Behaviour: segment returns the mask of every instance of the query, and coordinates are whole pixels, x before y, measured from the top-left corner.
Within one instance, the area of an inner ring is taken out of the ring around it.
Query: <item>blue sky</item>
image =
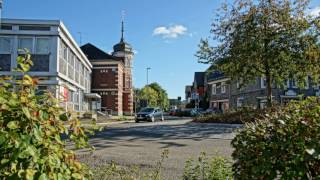
[[[120,30],[121,12],[125,10],[125,39],[132,45],[136,52],[134,60],[134,86],[140,88],[146,84],[146,68],[151,67],[149,75],[149,82],[157,82],[167,90],[170,98],[184,97],[184,89],[185,85],[191,84],[193,80],[194,71],[204,71],[209,65],[198,64],[195,55],[200,38],[209,36],[210,23],[213,18],[214,10],[220,7],[220,4],[225,0],[133,0],[27,0],[4,0],[3,17],[7,18],[56,19],[62,20],[73,36],[79,43],[79,36],[78,32],[82,32],[82,44],[89,42],[108,52],[112,51],[112,46],[120,41]],[[312,0],[311,7],[320,6],[320,2],[316,0]]]

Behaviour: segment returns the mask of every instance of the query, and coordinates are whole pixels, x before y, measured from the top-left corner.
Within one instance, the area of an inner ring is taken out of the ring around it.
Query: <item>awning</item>
[[[84,96],[89,99],[101,99],[101,96],[99,94],[95,93],[85,93]]]

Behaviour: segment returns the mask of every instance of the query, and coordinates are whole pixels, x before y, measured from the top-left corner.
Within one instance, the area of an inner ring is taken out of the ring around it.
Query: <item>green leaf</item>
[[[11,129],[16,129],[20,126],[18,126],[19,122],[17,121],[10,121],[7,125],[8,128]]]
[[[11,160],[7,159],[2,159],[1,162],[1,164],[5,164],[9,162]]]
[[[82,179],[82,175],[78,173],[73,173],[72,176],[73,178],[78,179]]]
[[[26,107],[22,107],[22,110],[28,119],[32,118],[31,117],[29,109]]]
[[[48,180],[48,178],[46,174],[44,173],[40,175],[42,176],[39,177],[39,180]]]

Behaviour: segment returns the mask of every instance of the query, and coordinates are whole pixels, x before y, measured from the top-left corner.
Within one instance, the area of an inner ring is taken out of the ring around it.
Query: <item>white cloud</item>
[[[313,16],[314,17],[319,16],[320,14],[320,6],[316,7],[312,9],[309,11],[309,15]]]
[[[164,26],[160,26],[154,29],[153,34],[155,36],[160,36],[165,39],[171,39],[178,38],[178,37],[186,34],[188,30],[185,26],[181,25],[174,25],[166,27]]]

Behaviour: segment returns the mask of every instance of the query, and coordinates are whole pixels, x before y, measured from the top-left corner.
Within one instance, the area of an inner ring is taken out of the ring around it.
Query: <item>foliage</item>
[[[0,77],[0,161],[0,179],[39,179],[43,180],[48,179],[87,179],[91,177],[91,174],[87,167],[76,159],[74,151],[66,148],[67,138],[74,142],[75,148],[88,147],[86,132],[84,128],[80,127],[80,122],[75,118],[64,112],[63,108],[59,107],[59,101],[49,92],[44,92],[43,95],[36,95],[36,90],[37,80],[30,77],[27,72],[33,64],[28,53],[23,57],[17,57],[18,68],[14,70],[17,75],[14,77]],[[69,124],[69,129],[65,126]]]
[[[148,102],[148,106],[155,107],[160,107],[165,110],[167,110],[169,107],[169,101],[168,96],[165,90],[157,83],[151,83],[151,84],[146,86],[141,89],[135,89],[137,99],[142,100],[144,100]]]
[[[148,105],[148,106],[153,107],[159,106],[158,105],[158,99],[159,99],[157,91],[156,91],[152,88],[148,86],[145,86],[145,87],[141,89],[140,94],[140,98],[138,99],[146,100]]]
[[[158,83],[154,82],[149,85],[149,87],[153,88],[158,94],[158,106],[165,110],[167,110],[169,107],[169,100],[168,95],[166,91],[166,90],[163,89]]]
[[[320,17],[314,17],[306,15],[307,10],[310,0],[235,0],[233,5],[223,4],[215,17],[213,22],[211,31],[215,46],[211,46],[209,40],[201,40],[200,49],[197,53],[200,62],[213,64],[213,68],[221,71],[233,79],[243,84],[247,84],[259,77],[265,77],[266,81],[268,105],[271,106],[272,94],[272,83],[284,86],[284,82],[288,79],[294,79],[298,81],[300,85],[304,84],[306,76],[312,75],[314,81],[319,80],[320,70],[320,43],[319,39],[320,33]]]
[[[254,123],[248,123],[243,130],[239,132],[232,142],[232,146],[236,149],[233,153],[234,162],[233,169],[235,173],[236,179],[320,179],[320,118],[320,99],[312,97],[300,102],[291,102],[288,107],[280,108],[273,112],[266,114]]]
[[[201,154],[196,162],[195,161],[191,159],[186,162],[185,165],[183,177],[184,180],[225,180],[232,179],[233,175],[232,170],[232,166],[230,162],[226,159],[222,157],[214,157],[210,160],[208,160],[205,153],[201,153]]]
[[[167,149],[163,151],[161,155],[161,159],[157,162],[155,168],[152,169],[148,171],[144,170],[137,166],[125,167],[117,165],[113,162],[110,164],[103,165],[98,167],[94,169],[94,179],[101,180],[110,179],[115,180],[119,179],[124,180],[137,180],[135,179],[147,180],[151,179],[154,180],[158,180],[162,179],[161,172],[163,165],[164,160],[168,158],[168,154],[169,152]]]
[[[202,123],[218,123],[237,124],[241,124],[249,122],[254,122],[256,118],[267,112],[273,112],[271,111],[277,107],[273,107],[275,108],[263,109],[264,110],[258,109],[244,108],[236,111],[232,111],[226,112],[222,114],[212,114],[200,116],[195,117],[193,121],[195,122]]]

